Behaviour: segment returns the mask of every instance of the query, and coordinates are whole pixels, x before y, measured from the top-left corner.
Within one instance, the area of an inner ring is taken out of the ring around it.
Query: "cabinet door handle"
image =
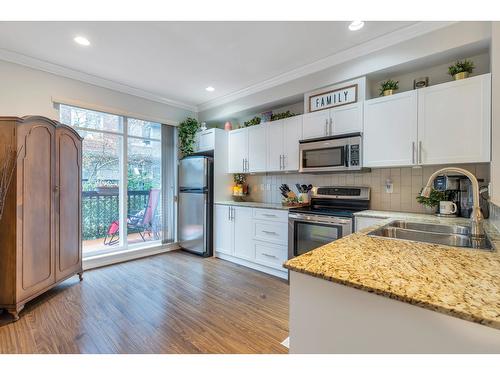
[[[283,168],[281,169],[285,170],[286,169],[285,164],[285,156],[283,153],[282,158],[282,160]]]
[[[415,164],[415,143],[413,140],[412,145],[412,164]]]
[[[330,117],[329,128],[329,135],[332,135],[333,131],[332,130],[333,121],[332,117]]]
[[[249,163],[248,159],[245,159],[246,163],[246,172],[250,171],[249,170]]]
[[[277,235],[277,233],[273,231],[262,230],[262,232],[268,234]]]
[[[269,254],[265,253],[261,253],[262,255],[268,257],[277,259],[278,258],[274,255]]]
[[[242,171],[245,172],[245,160],[246,159],[242,158]]]
[[[419,160],[419,164],[422,164],[422,141],[419,141],[418,154]]]
[[[232,220],[231,219],[231,208],[232,207],[228,206],[228,221]]]
[[[230,207],[230,219],[231,221],[234,220],[234,208],[232,207]]]
[[[328,119],[325,119],[325,128],[324,130],[325,136],[328,135]]]
[[[282,170],[282,155],[280,155],[280,165],[279,169]]]
[[[276,215],[272,214],[267,214],[266,213],[262,214],[263,216],[270,217],[276,217]]]

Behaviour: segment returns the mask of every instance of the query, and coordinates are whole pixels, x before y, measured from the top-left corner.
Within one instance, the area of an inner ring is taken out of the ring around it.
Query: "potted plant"
[[[390,79],[381,83],[380,92],[380,96],[386,96],[394,94],[394,91],[399,89],[399,81],[395,81]]]
[[[196,132],[200,129],[200,125],[196,119],[188,117],[187,119],[180,123],[178,129],[179,145],[179,149],[182,156],[188,156],[194,152],[194,145]]]
[[[448,197],[446,192],[444,191],[440,191],[433,189],[432,188],[429,198],[425,197],[423,197],[419,194],[416,198],[417,202],[430,209],[433,213],[437,213],[439,208],[439,205],[440,201],[447,200]]]
[[[233,187],[233,198],[236,200],[241,200],[243,196],[247,195],[248,193],[248,188],[246,184],[246,175],[244,174],[239,174],[239,173],[233,175],[233,180],[235,184]]]
[[[453,65],[449,66],[448,71],[449,74],[456,80],[464,79],[469,77],[469,76],[472,72],[475,67],[472,61],[466,59],[462,61],[458,61]]]

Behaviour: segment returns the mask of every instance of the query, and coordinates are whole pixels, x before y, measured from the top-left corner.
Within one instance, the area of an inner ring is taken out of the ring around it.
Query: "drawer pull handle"
[[[273,258],[277,259],[277,257],[273,255],[265,253],[260,253],[263,255],[267,257]]]
[[[263,233],[277,235],[277,233],[276,232],[270,231],[262,230]]]
[[[276,215],[272,214],[267,214],[266,213],[262,214],[263,216],[270,217],[276,217]]]

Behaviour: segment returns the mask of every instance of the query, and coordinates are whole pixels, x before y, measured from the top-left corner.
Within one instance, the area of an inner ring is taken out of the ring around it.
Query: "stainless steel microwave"
[[[360,132],[348,135],[300,141],[299,150],[300,165],[299,166],[299,172],[317,172],[354,171],[358,171],[362,169],[362,138]]]

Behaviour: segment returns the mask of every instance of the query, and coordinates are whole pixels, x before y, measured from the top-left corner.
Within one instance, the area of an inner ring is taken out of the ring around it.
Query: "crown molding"
[[[68,68],[52,63],[0,48],[0,60],[3,60],[60,76],[76,80],[115,91],[131,95],[156,102],[182,109],[197,112],[196,106],[163,97],[163,96],[152,93],[133,87],[113,81],[89,74]]]
[[[244,97],[288,82],[320,71],[328,68],[377,51],[434,31],[452,25],[456,21],[450,22],[446,21],[440,22],[423,21],[397,30],[381,36],[313,62],[256,84],[234,92],[211,100],[200,104],[196,107],[198,112],[204,111],[240,99]]]

